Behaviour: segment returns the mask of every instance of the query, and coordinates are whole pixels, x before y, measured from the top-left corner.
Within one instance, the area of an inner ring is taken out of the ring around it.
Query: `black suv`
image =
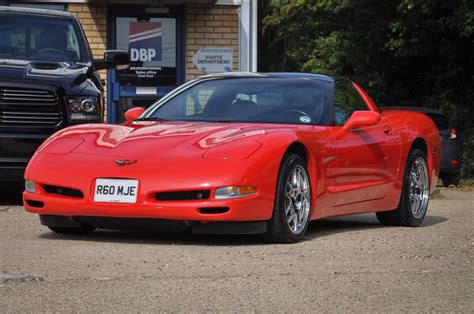
[[[114,67],[123,68],[128,66],[129,58],[127,51],[106,51],[103,60],[93,60],[88,43],[78,20],[71,13],[55,11],[6,7],[0,7],[0,181],[23,181],[23,172],[30,158],[41,143],[53,133],[63,128],[74,124],[103,121],[104,107],[104,90],[97,70]]]
[[[440,111],[433,109],[421,107],[386,107],[380,109],[387,110],[393,109],[402,110],[407,110],[419,112],[424,114],[431,118],[437,127],[438,129],[441,140],[441,153],[440,176],[444,187],[452,185],[456,186],[459,184],[461,175],[461,161],[462,155],[460,139],[458,138],[456,129],[450,126],[448,118]]]

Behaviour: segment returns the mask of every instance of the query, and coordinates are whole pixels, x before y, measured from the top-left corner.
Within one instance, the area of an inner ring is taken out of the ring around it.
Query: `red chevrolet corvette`
[[[270,73],[266,74],[235,73],[205,76],[182,85],[147,109],[133,108],[126,113],[127,122],[122,125],[93,124],[70,127],[56,133],[41,146],[31,160],[25,174],[24,207],[30,212],[39,214],[41,222],[55,232],[64,233],[90,232],[97,228],[121,229],[146,223],[153,225],[158,222],[174,223],[196,232],[265,233],[269,241],[286,243],[299,241],[304,237],[309,221],[326,217],[369,212],[375,212],[382,225],[417,226],[423,221],[427,210],[430,192],[438,179],[440,156],[440,139],[433,121],[421,113],[392,110],[380,112],[369,96],[356,84],[348,80],[313,74]]]

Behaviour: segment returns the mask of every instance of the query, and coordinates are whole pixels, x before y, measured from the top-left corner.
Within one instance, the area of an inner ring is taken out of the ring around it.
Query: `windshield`
[[[31,15],[5,14],[0,14],[0,59],[10,59],[40,61],[65,62],[87,62],[83,40],[76,24],[72,19],[44,17]]]
[[[296,124],[319,124],[322,120],[329,98],[330,83],[312,79],[278,78],[232,78],[208,80],[195,84],[163,103],[158,103],[156,108],[152,108],[144,119],[157,119],[187,121],[245,122]]]

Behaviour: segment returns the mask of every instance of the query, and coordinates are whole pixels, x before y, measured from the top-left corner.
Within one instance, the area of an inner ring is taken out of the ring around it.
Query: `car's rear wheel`
[[[405,169],[402,192],[400,202],[398,207],[395,211],[381,212],[376,213],[378,219],[383,225],[406,226],[414,227],[420,225],[424,218],[428,207],[430,186],[428,169],[425,154],[419,149],[415,148],[410,152]]]
[[[274,207],[272,218],[268,224],[267,229],[267,239],[272,242],[281,243],[293,243],[302,240],[306,232],[308,225],[311,206],[311,186],[305,161],[299,155],[293,154],[289,154],[284,159],[280,168]]]
[[[442,181],[444,187],[448,187],[451,185],[458,186],[460,181],[460,173],[457,173],[453,174],[445,174],[441,177]]]

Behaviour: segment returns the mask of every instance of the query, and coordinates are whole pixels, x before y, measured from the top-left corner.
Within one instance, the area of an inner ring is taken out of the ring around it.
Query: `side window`
[[[189,94],[186,98],[186,109],[185,116],[189,116],[201,114],[208,102],[214,92],[215,88],[201,88],[194,92]]]
[[[351,83],[347,81],[337,81],[335,86],[334,93],[334,103],[335,125],[340,126],[345,124],[354,111],[361,110],[368,110],[368,109],[365,103],[359,95],[357,91]]]
[[[68,25],[67,36],[67,51],[70,55],[74,57],[73,60],[75,61],[79,59],[80,55],[80,50],[77,37],[76,38],[76,33],[72,25]]]

